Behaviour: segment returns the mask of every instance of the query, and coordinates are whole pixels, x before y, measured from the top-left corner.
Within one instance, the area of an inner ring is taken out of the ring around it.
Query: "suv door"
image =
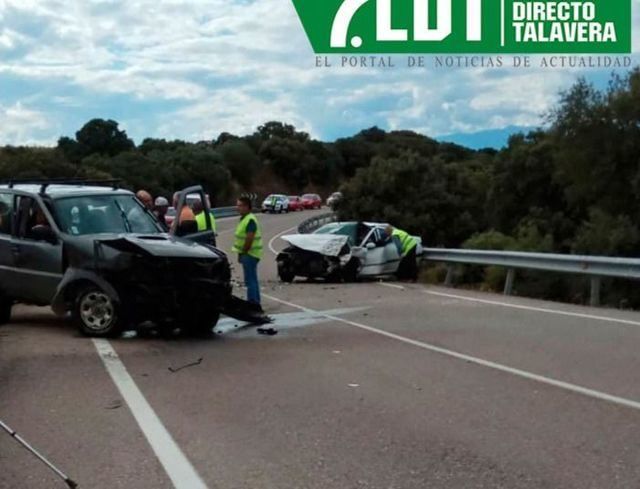
[[[209,202],[202,187],[203,186],[193,186],[185,189],[180,192],[178,198],[178,203],[176,209],[176,221],[180,219],[181,210],[187,204],[187,197],[197,195],[201,200],[203,206],[203,210],[208,216],[211,212]],[[211,219],[206,219],[207,230],[191,232],[180,237],[202,244],[208,244],[216,247],[216,234],[212,227]],[[175,230],[180,223],[178,223],[172,227],[171,233],[175,235]]]
[[[13,248],[12,230],[14,219],[14,194],[9,192],[2,192],[0,195],[0,292],[4,295],[10,298],[16,297],[17,291],[17,285],[20,278],[15,268]]]
[[[58,285],[63,276],[62,251],[62,242],[58,237],[58,230],[49,211],[43,203],[41,199],[23,195],[16,195],[14,203],[16,209],[14,223],[14,230],[11,242],[11,249],[17,278],[15,298],[41,305],[48,305],[54,296]]]

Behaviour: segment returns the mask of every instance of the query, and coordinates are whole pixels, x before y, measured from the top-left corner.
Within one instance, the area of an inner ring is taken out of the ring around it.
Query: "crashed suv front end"
[[[65,244],[68,265],[52,304],[54,311],[60,315],[72,310],[79,289],[90,284],[99,287],[117,304],[119,313],[129,324],[137,324],[147,321],[160,323],[207,320],[214,325],[219,314],[230,300],[232,291],[230,267],[227,257],[223,252],[211,246],[201,245],[166,235],[136,236],[132,235],[72,238]]]

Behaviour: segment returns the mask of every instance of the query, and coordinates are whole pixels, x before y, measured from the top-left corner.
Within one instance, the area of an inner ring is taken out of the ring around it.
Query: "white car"
[[[328,198],[326,202],[326,205],[332,209],[335,209],[344,195],[340,192],[333,192]]]
[[[289,212],[289,199],[287,195],[277,194],[271,194],[263,201],[262,206],[262,212],[278,213]]]
[[[281,238],[290,245],[277,256],[278,271],[280,279],[285,282],[292,282],[296,276],[311,278],[326,278],[332,280],[341,280],[352,281],[362,277],[388,276],[397,273],[401,258],[399,250],[394,241],[388,238],[385,232],[386,223],[361,222],[352,221],[326,224],[311,234],[286,235]],[[423,250],[421,237],[415,237],[418,241],[417,256],[421,255]]]

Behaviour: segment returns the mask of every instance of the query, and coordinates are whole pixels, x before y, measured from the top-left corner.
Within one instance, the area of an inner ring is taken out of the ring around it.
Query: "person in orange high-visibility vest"
[[[183,236],[196,233],[197,231],[197,224],[195,214],[189,205],[185,202],[182,207],[183,208],[178,209],[179,199],[179,192],[176,192],[173,197],[173,204],[176,210],[176,217],[171,228],[171,233],[177,236]]]

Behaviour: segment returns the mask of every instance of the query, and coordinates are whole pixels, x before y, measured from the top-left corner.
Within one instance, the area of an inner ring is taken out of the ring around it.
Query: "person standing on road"
[[[398,279],[405,280],[416,281],[418,273],[417,260],[416,253],[418,242],[415,238],[405,231],[393,227],[389,225],[385,230],[387,236],[393,240],[397,247],[401,258],[397,273]]]
[[[235,231],[235,236],[233,248],[233,252],[238,253],[239,257],[239,262],[242,264],[245,284],[247,288],[247,300],[259,306],[261,304],[260,289],[257,270],[263,251],[261,231],[259,223],[256,217],[252,212],[252,204],[250,199],[246,197],[240,197],[237,202],[237,208],[241,217]]]

